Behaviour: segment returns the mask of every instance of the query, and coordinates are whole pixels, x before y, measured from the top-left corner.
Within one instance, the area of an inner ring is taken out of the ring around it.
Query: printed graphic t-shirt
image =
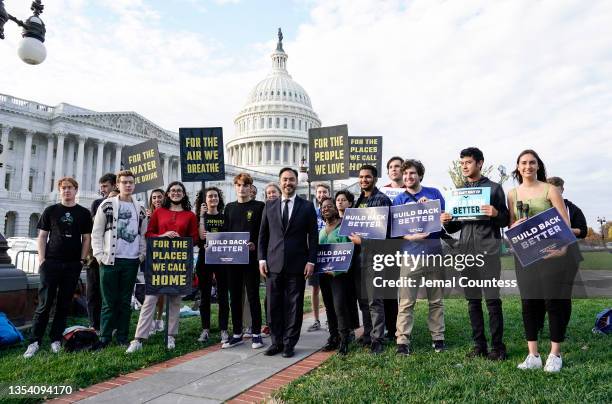
[[[117,243],[115,255],[116,258],[124,258],[133,259],[139,257],[140,247],[139,248],[140,242],[138,214],[135,207],[134,203],[130,202],[119,201],[119,207],[117,227]]]
[[[80,205],[69,207],[60,204],[56,204],[46,208],[43,213],[38,223],[37,228],[41,230],[49,232],[45,253],[45,259],[54,259],[69,262],[79,261],[81,257],[82,241],[81,235],[86,234],[90,234],[92,229],[92,220],[88,210]]]

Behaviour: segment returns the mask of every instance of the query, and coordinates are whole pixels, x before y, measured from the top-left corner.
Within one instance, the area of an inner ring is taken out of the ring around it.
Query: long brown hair
[[[519,154],[516,161],[517,167],[512,173],[513,178],[520,184],[524,183],[523,182],[523,178],[518,169],[518,165],[521,157],[527,154],[531,154],[536,158],[538,165],[537,176],[537,180],[544,182],[546,182],[546,171],[545,166],[543,162],[539,156],[534,150],[530,149],[526,149]]]

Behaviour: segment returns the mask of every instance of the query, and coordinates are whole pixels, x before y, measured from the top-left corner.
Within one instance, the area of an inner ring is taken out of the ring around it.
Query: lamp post
[[[606,221],[605,217],[599,217],[598,216],[597,221],[600,225],[601,229],[601,233],[602,243],[605,247],[605,241],[604,226],[606,222]]]
[[[43,43],[45,39],[46,27],[39,15],[43,12],[44,6],[40,0],[33,0],[30,8],[34,14],[24,22],[6,12],[4,5],[4,0],[0,0],[0,39],[4,39],[4,25],[9,19],[18,25],[23,28],[22,35],[23,38],[18,48],[18,55],[23,61],[29,64],[36,65],[42,63],[46,57],[46,49]]]
[[[300,166],[299,168],[298,183],[302,183],[307,182],[308,186],[308,200],[312,202],[311,191],[311,181],[308,174],[308,167],[306,163],[306,158],[302,157]]]

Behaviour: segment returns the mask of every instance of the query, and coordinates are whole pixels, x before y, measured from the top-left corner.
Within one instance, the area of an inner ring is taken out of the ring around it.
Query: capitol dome
[[[298,167],[303,157],[308,158],[308,129],[322,125],[312,106],[310,98],[302,86],[293,80],[286,68],[288,56],[283,50],[281,30],[279,28],[277,49],[272,53],[272,69],[269,75],[255,86],[251,91],[244,106],[234,120],[236,136],[227,143],[227,154],[230,164],[276,175],[281,168],[287,166]]]

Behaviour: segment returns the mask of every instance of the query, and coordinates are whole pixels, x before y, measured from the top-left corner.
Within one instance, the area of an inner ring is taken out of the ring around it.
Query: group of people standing
[[[160,327],[162,299],[169,299],[168,348],[175,348],[181,296],[146,295],[133,341],[128,343],[131,298],[138,270],[145,257],[146,237],[191,237],[200,250],[195,268],[201,293],[200,308],[202,331],[198,340],[205,343],[210,337],[212,280],[217,287],[219,325],[222,348],[230,348],[243,343],[243,304],[245,292],[249,307],[253,350],[264,347],[262,327],[269,329],[271,343],[264,354],[292,357],[301,332],[306,279],[313,287],[313,297],[321,290],[328,320],[329,338],[323,349],[346,355],[362,318],[363,334],[356,341],[376,354],[383,352],[385,340],[395,340],[398,355],[410,355],[418,287],[402,290],[394,300],[363,294],[363,274],[370,269],[361,250],[368,245],[359,235],[341,236],[339,230],[345,209],[401,205],[438,199],[444,212],[444,198],[438,189],[422,185],[426,167],[418,160],[392,157],[386,167],[391,182],[380,191],[377,168],[367,164],[359,170],[359,197],[343,189],[332,196],[328,185],[317,185],[315,205],[296,195],[298,171],[287,167],[279,172],[279,183],[268,184],[264,191],[266,203],[255,200],[252,177],[243,172],[233,179],[237,200],[226,205],[221,190],[210,186],[197,194],[194,213],[183,183],[173,181],[165,191],[153,190],[147,210],[133,196],[134,174],[124,170],[116,176],[116,196],[111,194],[115,184],[112,174],[99,179],[104,198],[93,203],[91,212],[75,203],[78,184],[70,176],[57,181],[61,202],[45,209],[38,226],[41,285],[31,340],[24,357],[31,357],[38,351],[54,300],[58,303],[50,334],[52,352],[58,352],[70,300],[82,267],[87,267],[90,324],[99,331],[100,341],[95,349],[104,349],[114,337],[130,354],[139,350],[152,331]],[[461,231],[453,248],[459,253],[485,254],[485,265],[481,268],[467,268],[463,273],[471,279],[499,279],[502,230],[527,220],[517,206],[529,205],[529,217],[554,206],[578,238],[586,236],[586,222],[578,207],[562,199],[563,181],[556,177],[547,180],[544,164],[534,150],[526,150],[519,155],[513,175],[519,185],[506,196],[501,186],[482,175],[484,156],[479,149],[472,147],[462,150],[459,157],[466,187],[490,187],[490,203],[481,207],[485,220],[457,221],[448,213],[441,213],[442,229],[436,233],[405,235],[402,249],[411,253],[442,254],[442,239]],[[518,285],[522,296],[522,314],[529,354],[518,368],[527,369],[543,367],[536,340],[548,313],[552,349],[543,368],[553,373],[562,367],[560,345],[564,339],[571,312],[572,285],[581,256],[575,245],[552,252],[543,260],[524,268],[516,261]],[[467,355],[505,361],[507,354],[503,339],[504,319],[499,288],[465,288],[474,347]],[[204,251],[209,232],[249,232],[249,264],[228,266],[204,264]],[[350,270],[344,273],[314,275],[318,244],[354,242],[355,248]],[[443,293],[441,286],[425,287],[429,308],[428,325],[435,352],[446,350]],[[445,268],[416,268],[418,275],[443,280]],[[484,329],[483,295],[488,312],[491,343],[489,348]],[[259,294],[261,277],[266,281],[265,307],[262,311]],[[311,331],[321,326],[317,316]],[[547,293],[535,296],[533,290]],[[229,333],[229,314],[233,322]]]

